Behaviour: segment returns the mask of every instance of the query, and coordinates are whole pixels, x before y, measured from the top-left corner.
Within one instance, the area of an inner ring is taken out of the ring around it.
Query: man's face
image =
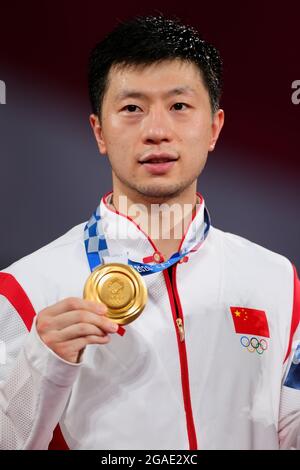
[[[224,114],[221,109],[212,116],[209,95],[204,85],[198,68],[194,64],[178,60],[170,60],[141,67],[114,67],[110,70],[108,86],[102,104],[101,123],[94,114],[90,119],[101,154],[107,154],[112,167],[114,188],[123,194],[137,194],[152,198],[168,198],[178,195],[192,185],[196,187],[196,180],[205,165],[208,152],[213,149],[223,124]]]

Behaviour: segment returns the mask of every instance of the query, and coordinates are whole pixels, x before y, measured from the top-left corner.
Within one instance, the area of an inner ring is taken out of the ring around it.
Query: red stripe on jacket
[[[36,313],[25,291],[15,278],[11,274],[2,272],[0,274],[0,295],[3,295],[15,309],[21,318],[27,329],[30,332],[32,325]],[[49,445],[49,449],[54,450],[69,450],[69,449],[64,439],[61,431],[59,425],[57,425],[53,433],[53,437]]]

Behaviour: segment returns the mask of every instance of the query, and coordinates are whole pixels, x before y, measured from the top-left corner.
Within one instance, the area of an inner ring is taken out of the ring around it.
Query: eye
[[[135,113],[137,109],[141,110],[142,109],[137,106],[138,105],[128,104],[130,105],[126,105],[123,109],[122,107],[122,111],[124,110],[129,112],[130,113]]]
[[[189,106],[187,104],[183,103],[178,102],[180,103],[176,103],[172,106],[176,109],[174,110],[180,111],[185,109]],[[184,107],[186,108],[183,108]]]

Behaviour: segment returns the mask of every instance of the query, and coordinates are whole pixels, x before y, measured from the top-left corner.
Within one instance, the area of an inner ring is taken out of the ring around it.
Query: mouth
[[[162,153],[158,154],[151,154],[141,158],[139,161],[139,162],[143,164],[146,163],[163,163],[167,162],[174,161],[178,160],[178,157],[174,155],[165,153]]]
[[[150,174],[157,175],[161,175],[167,173],[175,164],[179,157],[169,154],[152,154],[142,158],[139,162]]]

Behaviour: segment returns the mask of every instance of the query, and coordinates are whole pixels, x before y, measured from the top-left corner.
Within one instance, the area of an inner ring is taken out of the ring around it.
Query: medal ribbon
[[[102,264],[104,259],[110,257],[108,248],[105,237],[100,214],[100,203],[87,223],[84,230],[84,240],[86,252],[91,272],[97,267]],[[197,243],[190,249],[174,253],[167,261],[153,265],[134,261],[127,258],[127,263],[135,269],[139,274],[143,276],[163,271],[181,260],[182,258],[190,253],[198,250],[208,235],[209,229],[211,225],[209,212],[204,205],[204,220],[200,228],[199,233],[196,233],[194,239],[189,244],[191,247],[196,237]],[[120,324],[117,333],[122,336],[125,332],[125,330]]]
[[[103,263],[103,258],[110,256],[103,229],[100,213],[100,204],[87,223],[84,230],[84,239],[86,252],[91,271]],[[174,253],[167,261],[153,265],[145,263],[142,263],[128,259],[128,264],[134,268],[139,274],[143,276],[163,271],[176,263],[189,253],[197,251],[207,237],[211,224],[209,212],[204,205],[204,220],[199,233],[194,236],[199,240],[191,249]],[[191,245],[194,242],[190,242]]]

